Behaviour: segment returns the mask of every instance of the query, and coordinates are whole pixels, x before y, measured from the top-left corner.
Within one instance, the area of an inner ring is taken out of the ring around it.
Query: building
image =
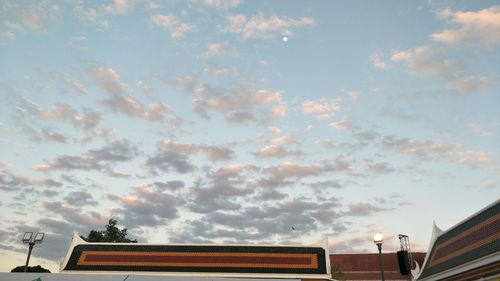
[[[447,230],[442,232],[435,224],[428,252],[422,270],[417,278],[422,281],[445,280],[499,280],[500,276],[500,199]]]
[[[65,259],[61,266],[61,273],[91,274],[116,273],[132,275],[155,275],[183,277],[225,278],[292,279],[308,279],[325,280],[331,278],[329,255],[327,245],[301,246],[249,245],[194,245],[184,244],[172,245],[133,243],[87,243],[78,236],[74,234],[72,242]]]
[[[345,280],[381,280],[381,276],[379,260],[379,253],[368,253],[366,254],[331,254],[330,259],[332,271],[339,268],[342,273]],[[386,281],[399,280],[408,280],[407,276],[401,274],[399,270],[399,265],[396,253],[383,253],[384,271],[385,279]],[[413,260],[421,266],[422,265],[426,254],[421,252],[412,253]]]

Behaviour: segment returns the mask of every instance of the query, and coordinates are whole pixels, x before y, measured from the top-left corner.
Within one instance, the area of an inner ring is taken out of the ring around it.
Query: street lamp
[[[380,232],[373,234],[373,240],[376,245],[377,245],[379,253],[379,257],[381,274],[382,281],[385,281],[384,274],[383,258],[382,253],[383,236],[384,235]]]
[[[26,244],[29,244],[29,249],[27,258],[26,263],[24,268],[24,272],[27,272],[27,270],[32,250],[35,244],[39,244],[42,243],[44,236],[45,232],[38,232],[33,238],[33,232],[25,232],[23,236],[22,242]]]

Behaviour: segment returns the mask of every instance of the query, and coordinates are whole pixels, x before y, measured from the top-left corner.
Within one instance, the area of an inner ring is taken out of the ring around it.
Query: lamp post
[[[384,281],[385,281],[384,274],[384,269],[382,252],[383,236],[384,235],[380,232],[373,234],[373,240],[376,245],[377,245],[379,253],[379,257],[381,274],[381,280]]]
[[[27,272],[27,270],[32,250],[35,244],[39,244],[42,243],[44,236],[45,232],[38,232],[33,238],[33,232],[25,232],[23,236],[22,242],[29,245],[29,249],[27,259],[26,258],[26,263],[24,268],[24,272]]]

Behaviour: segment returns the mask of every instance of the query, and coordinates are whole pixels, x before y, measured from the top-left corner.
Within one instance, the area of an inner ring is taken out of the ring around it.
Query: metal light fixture
[[[44,238],[45,233],[43,232],[38,232],[33,238],[33,232],[25,232],[23,236],[22,242],[29,245],[29,249],[27,258],[26,263],[24,268],[24,272],[27,272],[27,270],[32,250],[35,244],[41,244]]]
[[[35,237],[34,240],[35,243],[38,244],[42,243],[45,233],[43,232],[38,232]]]
[[[34,232],[26,232],[23,236],[23,240],[22,238],[23,243],[29,243],[31,240],[33,233]]]
[[[383,258],[382,253],[383,235],[381,232],[378,232],[373,235],[373,240],[376,245],[377,245],[379,253],[379,257],[381,274],[381,280],[384,281],[385,281],[384,274]]]

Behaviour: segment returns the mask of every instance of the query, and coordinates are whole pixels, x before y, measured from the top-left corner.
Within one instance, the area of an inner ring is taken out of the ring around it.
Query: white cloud
[[[341,107],[337,99],[334,100],[320,99],[318,100],[307,100],[302,103],[302,112],[306,114],[314,115],[318,120],[328,120],[334,118],[334,112],[337,112],[341,110]]]
[[[87,21],[98,25],[103,28],[108,28],[112,25],[108,15],[124,15],[128,13],[132,8],[132,4],[131,0],[114,0],[106,4],[102,5],[98,0],[97,3],[87,2],[81,1],[77,1],[74,9],[76,14],[81,18]]]
[[[150,121],[157,121],[165,119],[165,113],[172,111],[167,104],[161,102],[157,102],[151,103],[146,106],[139,101],[130,96],[114,96],[110,98],[102,100],[101,103],[106,106],[111,110],[135,117],[143,118]]]
[[[256,156],[268,158],[280,158],[293,156],[294,157],[299,157],[304,156],[304,153],[300,151],[292,151],[287,149],[281,145],[277,145],[273,144],[272,145],[268,145],[264,147],[255,153]]]
[[[373,65],[377,68],[382,69],[386,69],[390,68],[390,66],[385,60],[382,55],[378,53],[375,53],[370,56]]]
[[[144,94],[148,96],[151,95],[152,91],[153,91],[152,87],[148,85],[144,82],[143,81],[139,81],[137,84],[137,86]]]
[[[500,6],[491,6],[491,7],[475,12],[467,12],[461,11],[453,12],[449,9],[440,10],[438,14],[439,18],[447,19],[456,24],[460,27],[453,29],[445,29],[442,31],[432,34],[431,38],[436,41],[444,42],[450,44],[469,43],[490,46],[500,44]]]
[[[469,131],[473,133],[474,134],[482,136],[491,136],[496,135],[492,132],[486,131],[481,125],[473,123],[468,123],[466,125]]]
[[[280,105],[273,106],[271,110],[272,117],[279,118],[283,118],[286,116],[287,108],[285,104],[278,104]]]
[[[67,104],[56,104],[50,109],[44,109],[39,105],[29,101],[30,100],[22,99],[23,103],[18,109],[17,117],[26,117],[27,114],[50,121],[64,121],[69,122],[76,127],[87,130],[95,128],[98,125],[102,118],[100,113],[90,109],[85,108],[80,112]]]
[[[56,18],[60,10],[60,6],[52,1],[48,0],[46,1],[35,1],[31,2],[13,1],[6,1],[0,8],[0,17],[2,21],[1,25],[3,25],[0,39],[0,43],[2,43],[3,39],[14,40],[17,33],[29,30],[45,32],[48,24]]]
[[[457,152],[451,153],[450,152],[449,157],[454,163],[467,166],[474,167],[481,165],[485,165],[490,164],[495,162],[493,157],[489,154],[485,152],[481,151],[468,150],[468,151]]]
[[[68,80],[66,81],[73,91],[75,91],[79,93],[88,93],[88,89],[82,84],[79,82],[75,80]]]
[[[297,141],[288,136],[281,136],[279,137],[273,138],[271,141],[275,143],[282,143],[293,144],[297,143]]]
[[[107,5],[103,6],[103,9],[107,12],[111,14],[123,14],[127,13],[130,8],[130,1],[128,0],[114,0],[113,2]]]
[[[405,51],[394,51],[391,57],[391,60],[396,61],[402,61],[406,62],[409,71],[415,74],[428,75],[434,75],[445,79],[447,83],[447,88],[453,92],[457,92],[463,94],[469,94],[483,91],[489,87],[489,78],[481,75],[466,75],[462,64],[458,61],[450,58],[442,49],[431,46],[422,46],[411,50]]]
[[[403,154],[418,155],[424,156],[430,154],[439,154],[443,155],[459,147],[461,144],[444,142],[439,142],[427,140],[419,140],[403,138],[397,138],[393,136],[384,136],[380,141],[381,145],[386,148],[393,149]]]
[[[219,9],[227,9],[239,6],[242,2],[242,0],[200,0],[199,2],[207,6],[213,7]]]
[[[370,159],[364,159],[363,163],[368,171],[370,171],[376,173],[386,173],[393,172],[394,170],[388,163],[382,162],[376,162]]]
[[[351,102],[354,104],[356,104],[361,94],[358,92],[354,91],[350,91],[347,93],[350,98],[351,98]]]
[[[226,17],[228,24],[224,31],[239,34],[245,38],[270,38],[274,36],[278,36],[285,35],[290,36],[294,35],[293,28],[301,26],[312,25],[315,23],[314,19],[306,17],[298,19],[276,16],[278,15],[273,15],[266,19],[262,13],[260,13],[249,19],[244,15],[242,14],[231,15]]]
[[[195,28],[192,24],[188,23],[182,22],[176,16],[172,14],[155,14],[150,17],[151,22],[156,25],[169,31],[172,38],[177,39],[183,37],[186,33],[191,32],[195,30]]]
[[[212,57],[219,56],[229,51],[229,44],[226,42],[222,43],[214,43],[210,44],[207,46],[207,50],[204,54],[205,57]]]
[[[183,153],[190,154],[197,152],[199,148],[196,144],[190,143],[185,143],[168,139],[170,140],[165,140],[160,144],[163,148],[174,151]]]
[[[428,46],[421,46],[412,50],[404,51],[397,51],[392,54],[391,60],[396,61],[403,61],[407,63],[408,69],[412,72],[417,74],[436,75],[451,75],[459,69],[459,64],[455,60],[449,59],[443,51],[434,47]]]
[[[94,76],[100,87],[104,90],[110,95],[120,95],[127,91],[128,88],[127,85],[122,82],[120,76],[117,71],[109,67],[100,67],[95,70]]]
[[[451,90],[456,91],[463,94],[468,94],[480,92],[486,90],[489,86],[489,79],[484,76],[468,76],[466,77],[460,77],[453,80],[450,84]]]
[[[282,132],[282,130],[280,128],[276,127],[268,127],[269,131],[270,131],[275,134],[281,134]]]
[[[351,121],[347,120],[342,120],[340,121],[331,123],[328,125],[330,128],[337,129],[344,129],[348,128],[351,124]]]
[[[173,151],[187,155],[191,155],[200,152],[205,156],[205,158],[211,161],[224,161],[233,158],[234,154],[233,150],[224,146],[208,145],[200,145],[192,143],[186,143],[168,139],[161,142],[159,145],[162,149]]]

